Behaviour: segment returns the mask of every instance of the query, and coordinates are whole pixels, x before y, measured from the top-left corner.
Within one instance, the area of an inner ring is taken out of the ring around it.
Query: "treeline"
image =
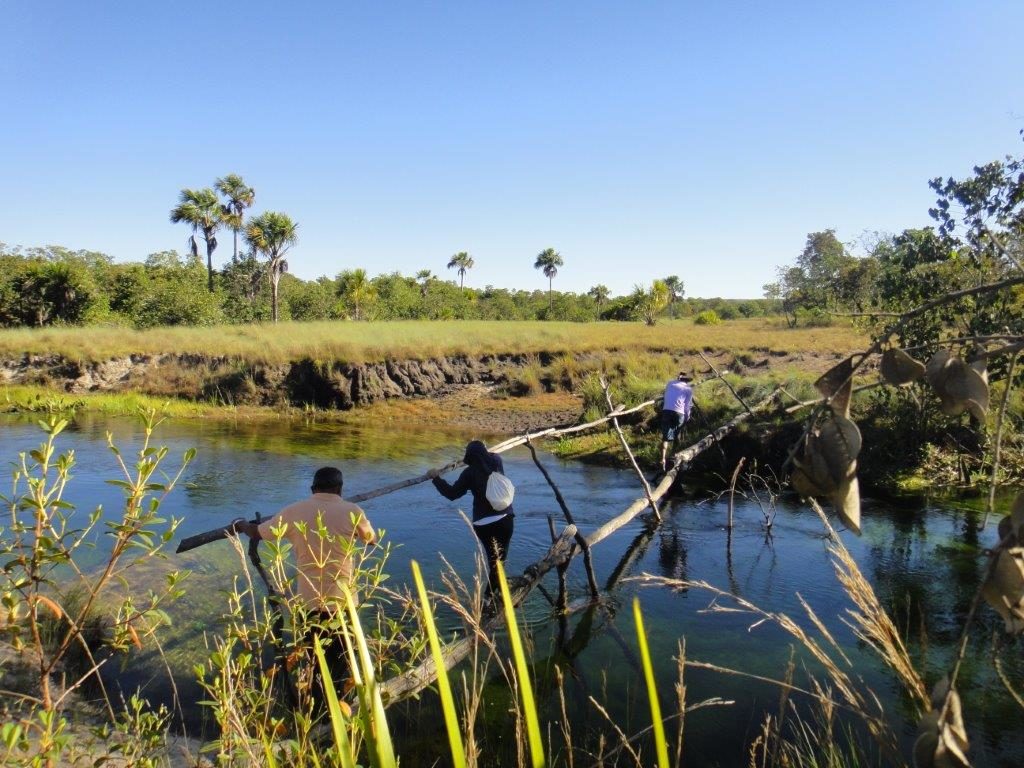
[[[198,252],[183,256],[172,250],[151,254],[141,262],[116,263],[105,253],[52,246],[28,248],[0,246],[0,324],[6,327],[68,325],[115,324],[141,328],[165,325],[206,325],[268,321],[272,319],[272,296],[266,261],[244,251],[212,275],[213,291],[209,290],[210,271]],[[684,298],[682,282],[670,277],[668,294],[641,288],[625,296],[614,297],[600,284],[586,293],[512,290],[490,286],[480,289],[464,287],[424,269],[412,277],[395,272],[371,277],[364,269],[353,269],[307,281],[285,272],[279,276],[279,317],[299,321],[338,319],[369,320],[428,319],[559,320],[578,321],[643,319],[651,309],[651,293],[655,294],[654,318],[687,317],[710,311],[722,319],[760,316],[772,310],[771,301]]]
[[[794,263],[778,268],[778,280],[765,286],[765,297],[777,303],[791,326],[829,324],[835,317],[847,315],[884,321],[886,313],[899,313],[945,293],[997,281],[1019,272],[1024,258],[1024,158],[1009,158],[975,167],[973,175],[963,180],[936,178],[928,182],[936,194],[936,203],[929,211],[935,226],[906,230],[894,235],[874,233],[861,244],[866,254],[857,257],[840,241],[832,229],[811,233]],[[967,298],[940,314],[910,324],[905,341],[920,344],[956,330],[963,337],[1024,331],[1024,293],[1020,289]]]

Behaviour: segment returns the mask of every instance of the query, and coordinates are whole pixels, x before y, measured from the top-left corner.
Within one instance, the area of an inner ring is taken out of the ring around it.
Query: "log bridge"
[[[749,407],[730,386],[744,410],[691,445],[673,455],[671,465],[653,488],[646,481],[619,426],[620,419],[655,406],[661,400],[649,400],[631,408],[613,406],[606,385],[603,381],[609,409],[607,416],[582,424],[565,427],[553,427],[511,438],[490,447],[489,452],[502,453],[522,445],[527,445],[537,466],[551,487],[567,525],[557,536],[552,523],[552,545],[544,555],[525,569],[522,575],[510,580],[513,605],[520,605],[548,572],[557,568],[561,578],[577,551],[582,552],[591,594],[588,604],[600,598],[590,556],[591,549],[630,522],[648,508],[652,510],[655,525],[661,521],[658,503],[669,491],[677,479],[702,452],[715,445],[739,425],[759,412],[766,412],[782,391],[778,389],[757,404]],[[537,457],[533,444],[540,440],[584,432],[609,423],[612,424],[641,481],[644,493],[622,512],[586,536],[579,530],[561,493]],[[416,667],[380,683],[380,692],[386,705],[395,703],[423,691],[437,679],[438,672],[432,657],[428,656]],[[359,503],[431,480],[431,473],[425,474],[349,497],[349,501]],[[442,655],[445,668],[450,669],[470,653],[476,641],[475,633],[446,645]],[[232,535],[231,525],[182,540],[177,551],[182,552]],[[250,555],[273,600],[275,592],[259,563],[258,555],[251,546]],[[479,626],[482,632],[492,632],[501,625],[501,614],[489,618]],[[695,387],[715,379],[724,379],[722,373],[712,368],[712,374],[694,383]],[[437,469],[443,473],[462,467],[462,461],[455,461]],[[605,587],[609,590],[624,570],[621,563]],[[566,610],[563,599],[559,608]]]
[[[562,428],[551,428],[509,439],[489,448],[490,452],[499,453],[527,444],[538,467],[551,487],[566,520],[566,526],[558,536],[552,535],[553,542],[549,550],[537,561],[526,568],[522,575],[510,581],[513,605],[520,605],[547,572],[556,568],[563,572],[577,551],[582,551],[592,600],[598,599],[595,576],[589,554],[590,549],[616,532],[650,507],[655,515],[655,524],[661,520],[657,504],[669,491],[680,474],[685,471],[697,456],[714,445],[754,414],[768,410],[781,392],[777,390],[758,403],[749,407],[741,401],[743,411],[708,433],[695,443],[673,455],[672,463],[653,489],[644,481],[644,494],[621,513],[586,536],[579,531],[561,494],[537,458],[532,444],[538,440],[581,432],[610,422],[614,424],[628,454],[633,457],[617,424],[619,418],[653,407],[658,401],[652,399],[630,409],[612,408],[607,416],[585,424]],[[380,692],[386,706],[417,694],[437,680],[438,672],[432,657],[428,656],[416,667],[380,683]],[[445,670],[450,669],[469,655],[476,641],[475,633],[446,645],[442,655]],[[419,477],[397,483],[391,486],[351,497],[352,502],[365,501],[430,479],[428,473]],[[481,624],[480,630],[489,633],[500,627],[503,617],[499,614],[489,618]],[[443,472],[461,467],[460,461],[445,465]],[[715,375],[695,383],[697,385],[722,376],[716,370]]]

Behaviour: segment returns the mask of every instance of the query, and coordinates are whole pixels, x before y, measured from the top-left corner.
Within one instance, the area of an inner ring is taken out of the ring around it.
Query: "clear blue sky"
[[[1024,2],[674,2],[357,3],[69,2],[6,0],[0,7],[0,242],[27,245],[56,244],[106,251],[119,260],[140,260],[153,251],[185,247],[186,230],[166,218],[181,186],[208,186],[218,176],[237,171],[258,190],[256,210],[284,210],[299,222],[301,239],[290,260],[293,272],[307,278],[360,266],[373,273],[430,268],[444,275],[449,255],[467,249],[477,259],[467,284],[546,288],[532,260],[545,246],[558,249],[566,261],[554,285],[579,292],[601,281],[617,293],[669,273],[683,277],[688,295],[750,297],[801,249],[806,232],[834,226],[845,242],[868,230],[894,231],[926,224],[932,175],[966,175],[974,164],[1021,152]],[[229,234],[214,257],[230,257]]]

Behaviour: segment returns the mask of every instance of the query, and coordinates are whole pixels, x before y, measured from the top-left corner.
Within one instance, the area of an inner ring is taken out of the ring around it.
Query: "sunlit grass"
[[[58,354],[72,360],[97,361],[134,354],[158,355],[167,353],[230,357],[250,362],[271,364],[306,358],[318,361],[376,362],[388,359],[424,359],[447,355],[477,355],[493,353],[578,352],[612,349],[659,350],[678,354],[700,350],[842,351],[856,349],[864,337],[849,326],[790,329],[778,318],[760,318],[729,321],[716,326],[695,326],[691,320],[662,321],[652,328],[641,323],[580,323],[524,321],[422,321],[282,323],[275,325],[232,325],[213,327],[170,327],[141,330],[112,327],[17,329],[0,331],[0,357]]]

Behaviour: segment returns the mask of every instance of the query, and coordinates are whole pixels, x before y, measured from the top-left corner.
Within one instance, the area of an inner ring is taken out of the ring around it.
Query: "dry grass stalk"
[[[829,522],[821,506],[812,499],[810,504],[824,524],[831,540],[828,548],[837,577],[856,609],[845,611],[852,621],[844,620],[861,640],[868,644],[896,673],[919,706],[920,711],[927,711],[929,698],[923,681],[915,669],[904,644],[894,624],[880,603],[870,583],[866,580],[853,558]]]

